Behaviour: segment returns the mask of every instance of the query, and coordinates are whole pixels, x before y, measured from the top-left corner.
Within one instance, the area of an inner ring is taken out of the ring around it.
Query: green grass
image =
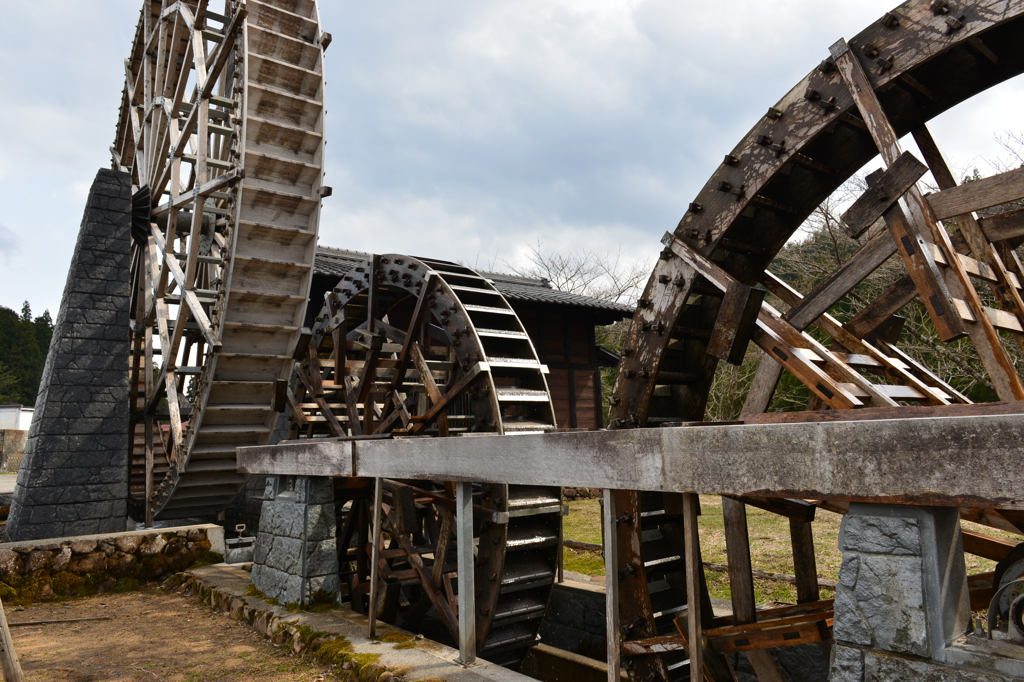
[[[788,519],[769,512],[747,506],[747,518],[752,568],[768,572],[794,574]],[[838,548],[838,538],[842,516],[818,508],[813,525],[818,573],[822,579],[836,581],[841,564],[841,554]],[[701,496],[701,515],[698,522],[703,562],[727,564],[721,498],[712,496]],[[569,501],[570,513],[564,520],[564,538],[585,542],[601,543],[601,509],[599,499]],[[758,603],[796,603],[796,586],[781,580],[754,577],[754,587]],[[605,575],[601,553],[567,548],[563,555],[564,568],[588,575]],[[706,569],[709,591],[713,597],[728,599],[730,595],[727,572]],[[1021,536],[964,521],[962,527],[1016,543],[1022,540]],[[994,570],[995,562],[967,554],[966,559],[968,574],[979,573]],[[821,587],[821,598],[826,599],[834,595],[831,589]]]

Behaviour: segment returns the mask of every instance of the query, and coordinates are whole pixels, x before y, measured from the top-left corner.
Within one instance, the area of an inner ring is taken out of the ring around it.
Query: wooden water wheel
[[[1024,217],[1017,211],[979,219],[975,213],[1024,197],[1024,169],[958,187],[925,124],[933,117],[1024,70],[1024,2],[912,0],[894,9],[848,42],[833,44],[831,55],[774,105],[723,161],[671,233],[639,303],[620,366],[611,407],[612,428],[620,429],[701,422],[720,359],[738,365],[751,341],[764,352],[739,419],[747,423],[868,418],[1021,410],[1016,402],[980,408],[899,347],[893,317],[915,299],[922,304],[942,341],[968,337],[1000,401],[1024,400],[1024,386],[1006,347],[1024,342],[1023,268],[1014,251],[1024,237]],[[691,651],[677,639],[688,630],[687,592],[703,595],[699,621],[711,647],[702,649],[706,679],[729,679],[721,653],[745,652],[761,681],[782,679],[767,648],[828,640],[831,603],[819,601],[811,523],[817,505],[806,500],[723,498],[733,611],[731,619],[713,618],[701,570],[685,573],[686,516],[694,520],[681,495],[629,491],[616,494],[620,607],[625,660],[634,680],[688,680]],[[811,290],[799,293],[769,271],[771,262],[813,210],[846,180],[879,153],[886,170],[869,178],[870,188],[843,217],[849,236],[862,239],[859,250]],[[755,612],[745,505],[759,506],[789,517],[800,604],[773,612]],[[906,273],[872,303],[841,320],[829,313],[854,287],[890,258],[902,260]],[[765,414],[783,371],[805,385],[812,395],[808,412]],[[1024,528],[1016,514],[964,509],[961,516],[1020,533]],[[1007,548],[979,534],[964,533],[966,549],[997,560]],[[925,197],[916,182],[929,170],[941,191]],[[904,152],[899,139],[911,132],[924,158]],[[765,290],[782,301],[784,311],[765,303]]]
[[[459,264],[389,254],[355,265],[331,293],[300,353],[295,386],[287,389],[293,437],[467,437],[483,433],[509,434],[546,432],[555,429],[554,413],[543,367],[516,313],[488,279]],[[534,642],[558,570],[563,507],[558,487],[483,485],[474,488],[474,525],[477,538],[475,607],[479,654],[496,663],[516,663]],[[385,582],[378,615],[389,622],[458,642],[457,609],[466,602],[456,592],[455,539],[453,535],[454,488],[444,482],[384,481],[385,546],[380,549]],[[354,609],[368,609],[372,479],[337,479],[335,501],[339,511],[339,555]]]
[[[235,447],[266,443],[276,422],[274,383],[290,376],[294,344],[305,312],[315,250],[321,199],[330,189],[323,186],[324,118],[323,52],[331,37],[321,32],[316,0],[181,0],[145,0],[126,70],[126,81],[112,154],[114,166],[131,174],[136,193],[133,224],[130,388],[131,493],[138,517],[144,513],[147,521],[203,516],[219,512],[237,496],[246,478],[236,472]]]

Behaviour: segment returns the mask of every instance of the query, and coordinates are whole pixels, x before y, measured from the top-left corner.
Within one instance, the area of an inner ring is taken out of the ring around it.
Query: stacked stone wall
[[[5,540],[23,540],[124,531],[127,519],[128,470],[128,371],[129,343],[131,183],[128,174],[101,169],[93,183],[77,241],[43,374],[5,533]]]
[[[224,549],[224,535],[221,526],[204,525],[144,531],[62,538],[50,540],[0,544],[0,596],[6,601],[22,603],[72,596],[84,596],[100,592],[125,591],[136,589],[143,583],[160,579],[198,564],[221,562]]]

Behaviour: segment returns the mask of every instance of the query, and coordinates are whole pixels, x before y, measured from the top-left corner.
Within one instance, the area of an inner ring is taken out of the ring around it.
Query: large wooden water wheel
[[[324,118],[323,52],[330,36],[321,32],[316,0],[180,0],[145,0],[126,70],[126,81],[112,154],[115,167],[130,173],[134,187],[131,394],[132,498],[147,520],[201,517],[220,511],[236,497],[246,478],[236,472],[235,447],[266,443],[275,425],[275,382],[289,378],[297,332],[303,320],[313,264],[323,186]]]
[[[925,124],[933,117],[1024,70],[1024,1],[911,0],[894,9],[848,42],[833,44],[831,55],[774,105],[723,161],[671,234],[639,303],[620,366],[611,406],[612,428],[623,429],[702,421],[719,360],[739,364],[751,340],[764,352],[740,418],[745,422],[880,418],[1021,409],[1013,403],[980,408],[899,347],[894,315],[917,299],[943,341],[968,337],[1000,401],[1024,400],[1024,387],[1005,345],[1024,343],[1023,269],[1014,251],[1024,236],[1024,216],[1015,211],[981,219],[974,213],[1024,196],[1024,169],[958,187]],[[767,648],[812,642],[828,646],[830,603],[819,600],[811,524],[816,506],[810,501],[723,498],[733,609],[732,618],[716,619],[706,603],[699,619],[709,642],[703,672],[708,679],[729,679],[721,653],[746,653],[760,680],[782,680]],[[621,623],[627,667],[635,680],[682,680],[690,677],[688,650],[673,638],[686,631],[687,596],[682,495],[626,491],[616,495]],[[843,217],[849,236],[861,239],[859,251],[809,291],[798,292],[770,272],[769,264],[813,210],[853,174],[879,153],[887,170],[869,178],[870,188]],[[764,507],[790,518],[800,605],[755,614],[745,505]],[[906,273],[871,304],[840,320],[829,313],[859,283],[889,259],[901,259]],[[806,413],[765,414],[783,371],[805,384],[811,396]],[[1009,511],[962,510],[963,517],[1021,533],[1021,519]],[[1007,550],[979,534],[964,533],[966,549],[996,560]],[[929,169],[941,191],[926,197],[916,183]],[[924,162],[903,151],[899,139],[912,132]],[[782,311],[764,302],[765,289],[783,302]],[[690,579],[703,585],[703,573]]]
[[[293,437],[466,437],[486,433],[508,434],[545,432],[555,429],[554,412],[543,367],[516,313],[488,279],[458,264],[389,254],[356,265],[329,294],[310,336],[299,350],[295,387],[287,389]],[[516,663],[533,644],[556,577],[561,539],[562,498],[558,487],[483,485],[474,488],[476,592],[467,603],[476,609],[478,653],[497,663]],[[466,597],[457,594],[454,529],[455,489],[444,481],[384,481],[382,561],[384,583],[377,613],[386,621],[458,642],[457,609],[467,605]],[[368,610],[372,479],[337,479],[335,501],[339,511],[339,557],[354,609]]]

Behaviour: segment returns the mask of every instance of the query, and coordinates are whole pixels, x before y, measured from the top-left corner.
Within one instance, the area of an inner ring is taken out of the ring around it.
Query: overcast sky
[[[656,0],[420,0],[416,2],[331,0],[320,2],[324,28],[335,36],[328,52],[327,180],[335,195],[326,200],[321,227],[321,244],[377,252],[400,251],[487,266],[520,259],[528,247],[539,242],[548,250],[622,251],[627,258],[649,260],[658,252],[660,235],[673,227],[720,160],[767,109],[823,58],[837,37],[851,37],[892,7],[894,0],[840,3],[817,0],[735,0],[729,3]],[[136,0],[2,0],[5,18],[0,29],[0,305],[16,309],[28,298],[37,314],[47,307],[56,315],[87,192],[97,168],[108,165],[123,77],[140,5]],[[931,126],[954,167],[992,172],[981,160],[1004,155],[994,137],[1024,129],[1024,82],[1019,77],[943,116]]]

